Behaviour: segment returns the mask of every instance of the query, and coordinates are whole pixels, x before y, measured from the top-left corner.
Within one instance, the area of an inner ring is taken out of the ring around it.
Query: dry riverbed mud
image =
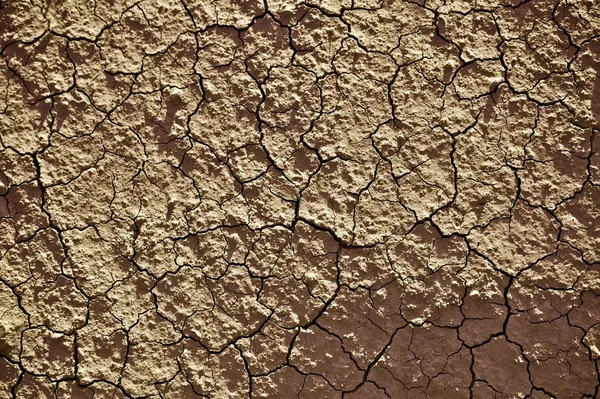
[[[600,3],[592,0],[241,0],[2,0],[0,10],[0,398],[297,398],[301,399],[468,398],[598,398],[600,361]]]

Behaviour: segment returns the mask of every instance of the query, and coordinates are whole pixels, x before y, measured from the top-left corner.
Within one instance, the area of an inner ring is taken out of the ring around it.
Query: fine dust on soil
[[[401,399],[600,398],[600,2],[590,0],[2,0],[0,14],[0,398],[196,398]]]

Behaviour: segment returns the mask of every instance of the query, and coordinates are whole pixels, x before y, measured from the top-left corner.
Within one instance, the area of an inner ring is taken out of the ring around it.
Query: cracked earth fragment
[[[421,399],[432,398],[559,399],[600,398],[600,3],[586,0],[290,0],[96,0],[7,0],[0,2],[0,398],[160,398]]]

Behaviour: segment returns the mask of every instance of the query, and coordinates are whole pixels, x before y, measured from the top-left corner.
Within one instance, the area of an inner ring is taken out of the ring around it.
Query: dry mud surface
[[[6,0],[0,8],[0,398],[339,398],[356,399],[413,398],[600,398],[600,3],[590,0],[320,0],[292,1],[270,0]]]

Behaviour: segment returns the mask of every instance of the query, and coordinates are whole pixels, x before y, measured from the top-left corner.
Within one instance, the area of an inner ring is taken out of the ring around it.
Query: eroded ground
[[[6,0],[0,5],[0,398],[482,398],[599,398],[600,354],[600,4],[591,0],[473,1],[343,0],[271,1],[193,0]]]

